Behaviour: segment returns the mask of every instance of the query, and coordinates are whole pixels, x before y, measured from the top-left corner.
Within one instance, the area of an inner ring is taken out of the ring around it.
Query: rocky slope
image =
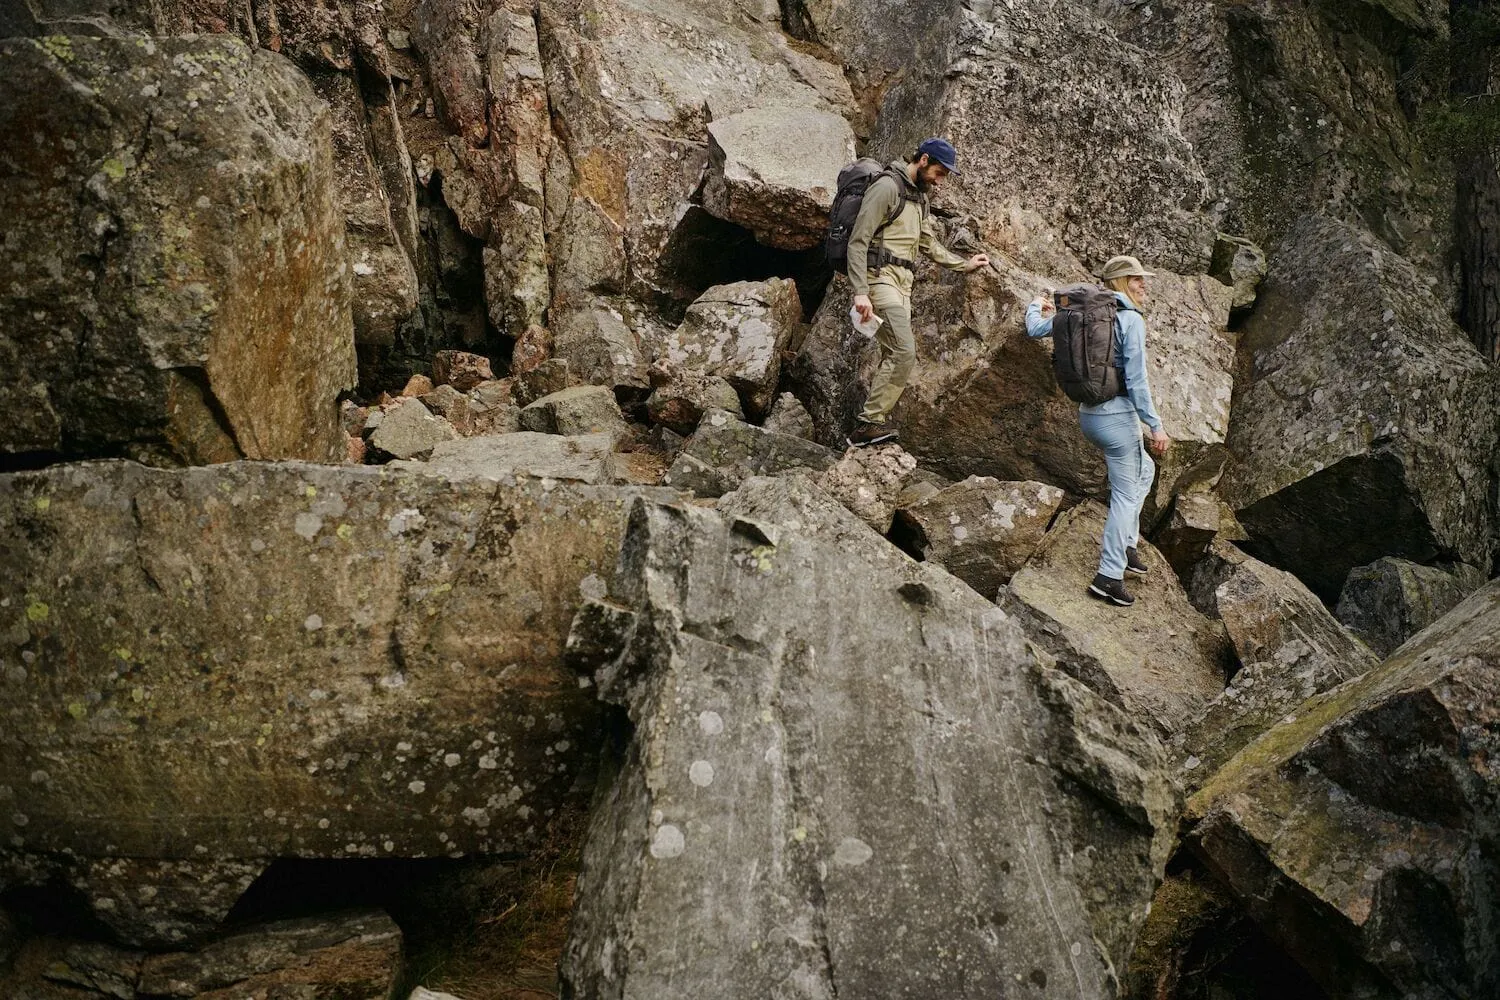
[[[1112,4],[1072,0],[161,0],[23,0],[0,9],[0,404],[0,994],[44,1000],[401,996],[427,986],[481,998],[836,997],[1443,998],[1496,993],[1497,828],[1493,560],[1500,391],[1483,322],[1489,216],[1453,206],[1497,185],[1494,154],[1433,140],[1484,96],[1473,19],[1433,0]],[[1137,606],[1121,611],[1085,598],[1107,495],[1103,465],[1050,376],[1049,343],[1024,337],[1024,304],[1127,251],[1158,272],[1147,311],[1151,384],[1173,445],[1147,502]],[[838,169],[857,152],[892,160],[935,132],[955,140],[963,169],[935,198],[937,227],[957,250],[990,253],[994,267],[966,277],[918,268],[916,377],[895,414],[902,442],[853,452],[843,442],[879,359],[817,247]]]

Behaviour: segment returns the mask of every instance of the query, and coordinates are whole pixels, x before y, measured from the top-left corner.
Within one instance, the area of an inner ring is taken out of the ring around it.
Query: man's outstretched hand
[[[874,315],[874,311],[870,298],[866,295],[854,295],[852,302],[853,308],[857,310],[862,323],[869,322]]]
[[[969,258],[968,262],[972,270],[987,267],[990,263],[990,259],[986,253],[978,253]]]

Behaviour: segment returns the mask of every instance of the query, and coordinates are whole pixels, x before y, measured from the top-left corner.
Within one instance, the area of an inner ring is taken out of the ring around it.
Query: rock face
[[[838,172],[855,157],[855,135],[846,120],[839,114],[811,109],[755,108],[709,123],[709,175],[703,195],[704,206],[715,216],[748,228],[762,244],[798,251],[818,245],[823,238],[834,197]]]
[[[1459,564],[1451,571],[1435,567],[1417,565],[1406,560],[1387,558],[1351,570],[1340,594],[1335,613],[1338,619],[1380,656],[1388,656],[1409,638],[1443,616],[1483,583],[1483,575],[1473,568]]]
[[[169,473],[119,461],[0,476],[0,554],[9,571],[0,587],[0,775],[7,835],[0,861],[0,882],[44,881],[52,871],[83,885],[100,882],[113,857],[185,863],[179,883],[204,873],[192,865],[252,863],[275,857],[416,857],[519,850],[535,843],[548,812],[576,800],[599,721],[592,695],[559,660],[582,580],[612,572],[630,492],[540,483],[507,486],[395,469],[240,463]],[[116,908],[108,892],[89,890],[102,919]],[[233,881],[227,870],[206,886]]]
[[[1060,489],[1039,483],[1004,483],[988,477],[970,477],[962,482],[936,492],[917,503],[898,509],[897,520],[907,550],[927,561],[937,562],[985,597],[993,597],[1026,562],[1044,535],[1065,495]]]
[[[668,364],[726,378],[739,394],[746,413],[756,421],[765,416],[775,398],[781,367],[781,357],[801,319],[801,307],[795,283],[784,278],[760,282],[742,282],[710,288],[690,306],[683,323],[668,339],[663,357]]]
[[[1182,732],[1224,688],[1227,653],[1219,629],[1190,605],[1164,559],[1144,540],[1139,549],[1151,572],[1145,579],[1130,578],[1128,586],[1137,599],[1134,607],[1122,609],[1090,597],[1086,589],[1096,572],[1106,510],[1090,501],[1063,514],[1001,597],[1001,606],[1022,616],[1030,635],[1062,660],[1065,668],[1168,736]]]
[[[205,463],[244,457],[341,460],[345,450],[335,396],[354,383],[354,350],[343,220],[335,203],[329,111],[289,61],[226,36],[155,40],[54,36],[0,44],[0,133],[20,137],[0,174],[0,231],[7,249],[7,292],[0,304],[0,403],[11,416],[0,431],[0,452],[132,456],[157,464]]]
[[[1487,569],[1490,489],[1487,465],[1495,449],[1497,421],[1496,376],[1425,288],[1416,269],[1367,235],[1327,218],[1308,217],[1287,235],[1240,342],[1249,376],[1237,387],[1229,446],[1235,458],[1221,487],[1253,539],[1257,554],[1293,572],[1324,600],[1334,601],[1350,569],[1389,555],[1425,562],[1442,556]]]
[[[1257,561],[1221,541],[1198,566],[1191,581],[1190,594],[1199,607],[1223,621],[1241,664],[1230,685],[1210,704],[1183,737],[1180,754],[1188,783],[1196,786],[1267,729],[1296,717],[1298,707],[1311,697],[1370,670],[1379,662],[1374,654],[1340,625],[1316,597],[1292,575]]]
[[[627,709],[634,730],[591,823],[563,967],[564,991],[575,997],[836,996],[972,997],[1008,995],[1018,981],[1063,983],[1083,996],[1108,996],[1165,859],[1174,804],[1152,736],[1034,652],[1004,614],[938,569],[913,563],[886,547],[884,559],[763,522],[643,503],[635,508],[612,603],[592,603],[581,612],[569,645],[580,650],[611,650],[598,674],[603,695]]]
[[[1496,995],[1500,990],[1500,958],[1493,929],[1497,880],[1496,780],[1492,766],[1499,699],[1495,636],[1500,633],[1500,587],[1492,583],[1412,641],[1379,667],[1300,706],[1296,721],[1278,727],[1234,757],[1188,804],[1189,845],[1271,938],[1307,970],[1330,995],[1383,998]]]

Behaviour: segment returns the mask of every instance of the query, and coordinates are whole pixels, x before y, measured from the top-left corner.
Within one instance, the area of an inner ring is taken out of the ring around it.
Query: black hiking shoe
[[[1135,598],[1125,590],[1123,579],[1114,579],[1106,577],[1101,574],[1096,574],[1088,588],[1088,592],[1097,598],[1105,600],[1122,607],[1129,607],[1135,602]]]
[[[883,442],[897,439],[899,435],[898,431],[888,423],[877,424],[860,421],[855,429],[847,438],[848,444],[853,447],[863,447]]]
[[[1126,572],[1143,577],[1149,575],[1149,568],[1140,557],[1136,546],[1126,547]]]

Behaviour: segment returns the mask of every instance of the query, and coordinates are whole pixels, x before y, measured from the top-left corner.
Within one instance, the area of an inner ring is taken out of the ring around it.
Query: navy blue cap
[[[945,139],[938,137],[933,137],[925,140],[919,145],[917,152],[918,157],[926,153],[930,161],[941,164],[951,172],[955,174],[961,174],[956,164],[956,151],[953,145]]]

